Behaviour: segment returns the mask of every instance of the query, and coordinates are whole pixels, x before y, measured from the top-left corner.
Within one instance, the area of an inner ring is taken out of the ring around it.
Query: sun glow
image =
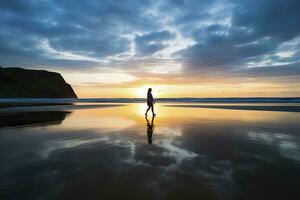
[[[143,86],[135,89],[134,94],[135,92],[136,97],[141,98],[145,98],[147,95],[147,91],[149,87],[150,89],[150,86],[146,85],[148,86]]]
[[[90,83],[97,84],[120,84],[133,81],[137,79],[136,77],[130,74],[126,73],[100,73],[96,72],[92,73],[86,73],[80,72],[82,73],[78,73],[74,72],[76,73],[68,73],[64,74],[64,77],[68,82],[76,84],[92,84]]]
[[[158,93],[161,93],[161,87],[157,85],[144,85],[144,86],[136,88],[134,91],[135,96],[138,98],[146,98],[147,96],[147,94],[148,88],[152,88],[153,93],[154,97],[156,97],[157,99]]]

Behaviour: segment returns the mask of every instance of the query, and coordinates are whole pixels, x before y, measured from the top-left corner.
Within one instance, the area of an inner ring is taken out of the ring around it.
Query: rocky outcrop
[[[0,67],[0,98],[77,98],[77,96],[72,88],[63,78],[59,73],[46,71],[47,70],[31,70],[19,68],[4,68]]]

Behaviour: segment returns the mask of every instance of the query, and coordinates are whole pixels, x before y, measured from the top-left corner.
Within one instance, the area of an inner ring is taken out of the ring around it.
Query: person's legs
[[[147,108],[145,115],[147,115],[148,111],[150,110],[150,106],[148,106],[148,110]]]
[[[154,110],[154,106],[152,104],[151,108],[152,114],[155,115]]]

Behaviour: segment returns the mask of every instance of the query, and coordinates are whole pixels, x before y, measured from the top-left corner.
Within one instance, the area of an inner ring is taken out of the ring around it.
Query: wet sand
[[[300,106],[296,105],[273,105],[275,106],[269,105],[202,105],[184,104],[186,105],[178,104],[173,104],[171,105],[166,105],[164,106],[171,107],[177,107],[196,108],[207,108],[224,109],[243,110],[248,110],[267,111],[273,111],[292,112],[300,112]]]
[[[103,104],[96,104],[90,103],[92,104],[74,104],[64,105],[66,104],[60,105],[55,104],[49,105],[44,105],[42,106],[36,105],[11,107],[0,108],[0,115],[2,114],[22,112],[29,112],[48,111],[61,111],[66,110],[85,109],[102,108],[109,107],[122,106],[126,104],[122,104],[114,103],[116,104],[110,103],[112,104],[107,103]]]
[[[299,199],[300,171],[300,113],[296,112],[258,111],[260,110],[217,109],[194,107],[172,107],[156,104],[157,116],[145,118],[144,113],[146,108],[145,104],[132,104],[107,106],[91,104],[82,105],[35,108],[28,107],[23,109],[1,111],[1,116],[11,116],[4,121],[0,130],[0,199],[113,199],[242,199]]]

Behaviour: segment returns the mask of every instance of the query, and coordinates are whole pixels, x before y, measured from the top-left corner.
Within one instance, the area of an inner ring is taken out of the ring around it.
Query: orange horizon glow
[[[150,86],[153,90],[153,94],[155,98],[169,98],[192,97],[196,97],[200,98],[213,97],[219,98],[226,97],[286,97],[297,96],[295,92],[286,93],[285,88],[281,89],[276,87],[273,88],[268,85],[262,84],[254,84],[240,85],[236,87],[225,86],[221,87],[215,86],[209,86],[187,85],[182,86],[178,85],[154,85],[146,84],[148,85],[141,86],[124,88],[122,87],[90,88],[83,86],[75,86],[74,89],[77,94],[79,98],[146,98],[147,90]],[[300,92],[298,92],[299,97]]]
[[[191,77],[184,78],[179,75],[175,76],[154,74],[132,74],[121,72],[112,72],[108,73],[104,72],[84,73],[68,72],[62,71],[61,73],[65,79],[73,88],[79,98],[145,98],[149,87],[153,88],[153,94],[155,98],[173,98],[196,97],[200,98],[245,97],[291,97],[300,96],[300,83],[296,83],[292,84],[288,83],[279,83],[275,80],[259,79],[236,79],[232,78],[230,79],[210,78],[203,75],[201,78]]]

